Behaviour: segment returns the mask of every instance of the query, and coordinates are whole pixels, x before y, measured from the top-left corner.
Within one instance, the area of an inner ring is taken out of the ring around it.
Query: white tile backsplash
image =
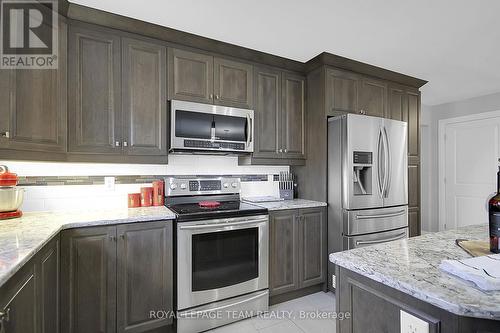
[[[21,176],[64,176],[141,175],[172,175],[247,174],[268,174],[268,181],[242,182],[241,196],[251,196],[278,195],[277,183],[272,180],[272,175],[290,169],[286,166],[238,166],[237,157],[231,156],[177,155],[169,155],[169,165],[129,164],[77,163],[34,162],[14,161],[0,161],[0,163],[8,166],[10,170]],[[147,184],[116,184],[114,190],[109,190],[103,185],[72,185],[50,186],[26,186],[25,198],[21,210],[26,211],[67,210],[87,208],[94,209],[127,207],[127,193],[139,192],[141,186],[147,186]]]

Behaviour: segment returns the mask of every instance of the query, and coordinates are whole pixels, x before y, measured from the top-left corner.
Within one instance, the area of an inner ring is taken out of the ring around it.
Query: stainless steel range
[[[172,177],[166,179],[166,206],[176,214],[176,277],[177,329],[178,333],[199,332],[239,320],[252,312],[266,311],[268,307],[268,215],[267,209],[246,203],[240,202],[240,178],[208,177]]]

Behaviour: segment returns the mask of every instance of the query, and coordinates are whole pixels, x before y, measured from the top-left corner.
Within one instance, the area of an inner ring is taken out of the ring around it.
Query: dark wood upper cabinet
[[[391,85],[388,88],[388,112],[387,117],[394,120],[398,120],[402,121],[404,117],[407,107],[407,99],[406,92],[404,87]]]
[[[282,90],[283,88],[282,98],[283,146],[283,157],[288,158],[296,158],[301,159],[305,158],[305,77],[285,72],[283,75]]]
[[[420,154],[420,92],[416,91],[407,91],[408,103],[408,108],[407,119],[403,119],[408,122],[408,151],[409,159],[412,160],[418,159]]]
[[[298,210],[286,210],[284,211],[273,212],[270,216],[270,256],[269,263],[270,267],[269,276],[269,287],[270,297],[295,290],[299,287],[298,266]]]
[[[61,237],[61,331],[68,333],[86,333],[91,332],[102,333],[115,332],[116,326],[116,226],[107,226],[105,227],[82,228],[63,231]]]
[[[336,115],[336,113],[358,113],[358,96],[359,76],[352,73],[327,68],[325,75],[326,82],[325,93],[326,111],[327,115]]]
[[[214,96],[215,104],[238,107],[241,108],[252,108],[253,104],[253,66],[248,64],[233,61],[216,57],[214,59]]]
[[[387,85],[384,81],[381,81],[369,78],[362,78],[360,82],[360,86],[358,98],[358,104],[359,112],[366,115],[380,117],[385,117],[386,111],[386,107]]]
[[[59,325],[59,235],[51,240],[11,278],[0,288],[0,311],[1,331],[7,333],[56,333],[60,332]]]
[[[0,108],[0,148],[24,151],[53,152],[66,152],[66,47],[67,27],[65,19],[61,18],[58,32],[59,40],[58,69],[26,69],[10,70],[4,69],[0,70],[0,97],[2,101]],[[51,27],[43,25],[40,27],[51,29]]]
[[[136,224],[118,225],[117,230],[118,239],[117,252],[118,259],[117,306],[117,332],[123,333],[128,332],[143,332],[172,324],[172,319],[168,317],[163,319],[154,319],[149,316],[151,310],[165,310],[173,308],[172,299],[172,285],[173,275],[172,252],[171,248],[173,240],[172,231],[172,226],[170,222],[161,221]]]
[[[123,100],[122,104],[123,112],[123,145],[128,155],[166,155],[167,151],[167,104],[166,78],[167,74],[167,60],[166,47],[137,39],[123,38],[122,43],[122,74]]]
[[[325,212],[323,208],[312,208],[310,209],[301,209],[299,219],[299,259],[300,263],[299,279],[302,287],[306,287],[316,285],[324,282],[326,278],[326,266],[327,240]]]
[[[261,158],[280,158],[279,150],[282,146],[282,139],[281,130],[282,126],[281,117],[281,71],[267,68],[255,68],[255,74],[254,78],[255,84],[255,115],[255,140],[253,156]]]
[[[214,76],[213,78],[214,68],[213,57],[209,55],[177,49],[171,49],[169,52],[169,65],[170,71],[169,76],[170,98],[173,99],[213,104]]]
[[[69,51],[68,55],[69,77],[68,111],[69,123],[69,151],[73,153],[118,154],[122,153],[121,144],[122,135],[121,130],[121,56],[120,37],[116,34],[94,26],[90,29],[82,27],[77,24],[71,24],[69,30]]]

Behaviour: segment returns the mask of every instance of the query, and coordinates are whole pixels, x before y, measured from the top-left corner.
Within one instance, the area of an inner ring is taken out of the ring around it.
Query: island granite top
[[[475,225],[447,231],[427,234],[421,236],[368,247],[330,254],[329,258],[331,262],[359,274],[410,295],[425,302],[429,303],[455,314],[464,316],[500,320],[500,291],[490,292],[485,292],[475,287],[471,283],[443,272],[438,267],[443,259],[462,259],[471,257],[455,244],[455,239],[488,240],[488,225]]]
[[[81,227],[152,221],[175,219],[175,215],[164,206],[158,207],[150,207],[127,209],[128,208],[118,209],[94,210],[90,209],[84,210],[52,212],[36,212],[26,213],[20,218],[0,221],[0,287],[11,277],[45,245],[62,230]]]

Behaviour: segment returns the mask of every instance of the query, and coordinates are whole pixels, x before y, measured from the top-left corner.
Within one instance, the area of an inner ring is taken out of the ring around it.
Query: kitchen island
[[[342,252],[330,254],[329,260],[336,265],[336,292],[337,312],[351,312],[351,319],[337,322],[337,332],[400,332],[400,322],[401,310],[428,323],[430,332],[500,332],[500,291],[492,292],[484,292],[465,281],[442,272],[438,265],[445,259],[462,259],[471,257],[454,243],[456,239],[486,240],[488,236],[488,225],[476,225],[448,231],[428,234],[418,237]]]

